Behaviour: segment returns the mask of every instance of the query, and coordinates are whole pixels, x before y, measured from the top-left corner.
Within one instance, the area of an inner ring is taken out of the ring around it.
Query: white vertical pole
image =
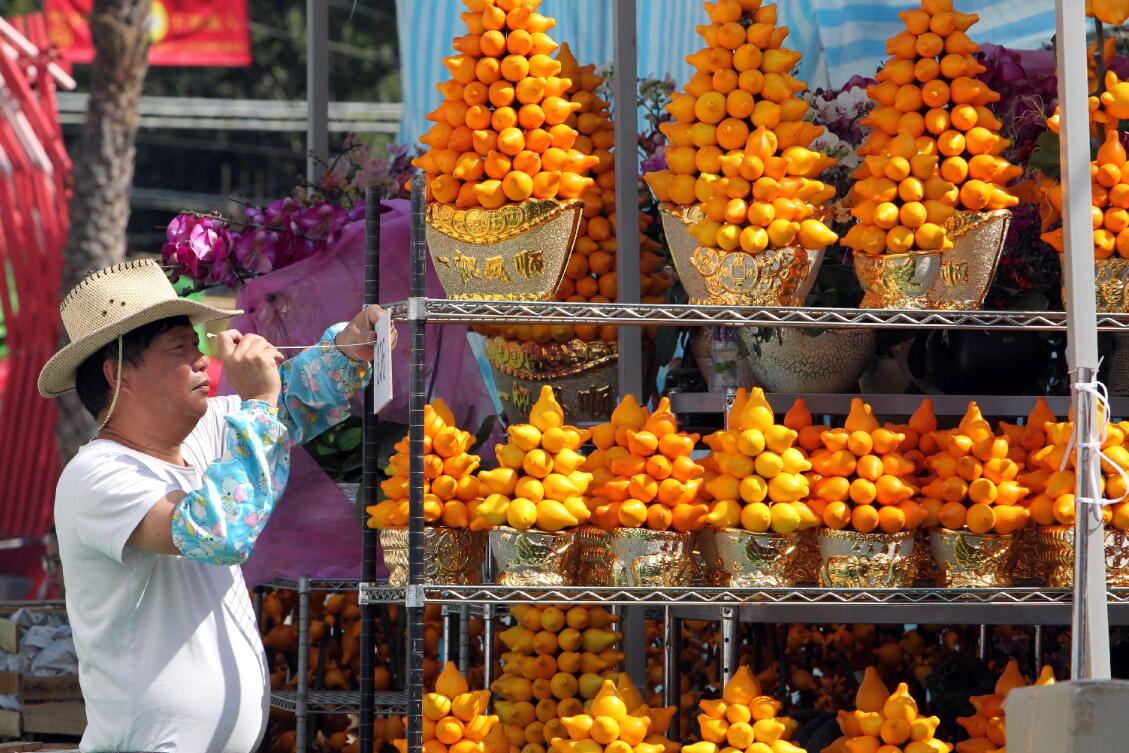
[[[306,88],[307,110],[307,181],[313,183],[321,174],[328,159],[328,5],[327,0],[307,0],[307,84]]]
[[[637,223],[639,200],[638,171],[636,0],[615,0],[614,32],[615,38],[614,50],[615,150],[617,226],[617,268],[618,302],[630,304],[640,302],[640,247]],[[633,393],[640,401],[644,399],[642,379],[642,329],[635,326],[619,327],[618,341],[619,353],[618,365],[619,397]]]
[[[1097,433],[1092,395],[1073,386],[1096,379],[1098,360],[1091,207],[1091,192],[1085,4],[1077,0],[1056,0],[1059,105],[1062,109],[1060,156],[1063,190],[1065,252],[1063,261],[1068,331],[1068,357],[1072,382],[1072,402],[1077,432],[1077,469],[1072,648],[1072,679],[1106,679],[1110,678],[1109,635],[1101,506],[1086,501],[1101,499],[1099,459],[1091,444]]]

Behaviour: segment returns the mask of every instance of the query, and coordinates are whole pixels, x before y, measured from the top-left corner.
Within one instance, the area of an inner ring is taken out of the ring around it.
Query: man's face
[[[210,360],[200,352],[197,332],[191,326],[179,326],[155,336],[138,365],[123,367],[123,375],[128,381],[131,396],[172,417],[184,416],[198,420],[206,413],[210,382],[206,371]]]

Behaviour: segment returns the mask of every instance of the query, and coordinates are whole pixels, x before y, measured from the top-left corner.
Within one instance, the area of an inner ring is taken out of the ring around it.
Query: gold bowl
[[[572,586],[575,582],[578,558],[578,549],[575,531],[550,532],[534,530],[519,530],[508,527],[496,527],[489,530],[489,543],[496,570],[495,581],[498,585],[515,586]]]
[[[1046,572],[1047,586],[1068,588],[1073,586],[1074,564],[1074,526],[1044,526],[1036,529],[1035,542],[1036,553]],[[1107,586],[1111,588],[1129,588],[1129,533],[1115,528],[1104,528],[1104,543]]]
[[[916,573],[916,562],[914,556],[915,532],[911,530],[894,533],[863,533],[847,530],[820,529],[819,538],[821,559],[820,585],[827,587],[850,588],[906,588],[912,586]]]
[[[1095,261],[1095,286],[1097,310],[1101,312],[1124,312],[1129,311],[1129,259],[1114,257]]]
[[[582,217],[583,202],[576,199],[566,201],[530,199],[518,204],[494,209],[457,209],[453,205],[434,203],[428,205],[426,213],[426,236],[434,267],[447,296],[452,299],[495,300],[549,300],[559,286],[578,235]]]
[[[688,230],[689,226],[703,218],[699,207],[685,208],[666,203],[660,209],[675,268],[692,305],[774,306],[797,305],[800,290],[810,289],[822,260],[822,253],[809,252],[798,246],[767,250],[755,255],[738,250],[728,251],[701,246]]]
[[[938,586],[956,588],[1011,588],[1016,552],[1016,539],[1013,535],[988,534],[977,534],[970,531],[936,528],[929,531],[931,549],[938,567]]]
[[[482,568],[484,563],[487,539],[485,531],[474,531],[427,525],[424,529],[424,581],[445,585],[477,585],[482,583]],[[389,586],[398,587],[406,586],[408,578],[408,528],[387,528],[379,531],[379,540],[383,553],[384,562],[389,572]]]
[[[857,252],[854,256],[854,266],[856,275],[865,293],[860,305],[863,308],[900,309],[912,310],[925,309],[928,305],[928,294],[940,275],[941,254],[937,252],[912,252],[914,253],[871,255]]]
[[[658,531],[642,528],[619,528],[609,531],[594,527],[586,527],[578,530],[579,564],[577,571],[578,585],[638,587],[680,587],[692,585],[694,575],[693,534],[670,531]]]
[[[961,211],[954,214],[946,223],[946,230],[955,247],[941,254],[940,272],[928,295],[928,308],[943,310],[976,310],[982,307],[1003,250],[1011,219],[1011,210],[1003,209],[984,212]]]
[[[797,583],[803,584],[805,583],[816,584],[820,582],[821,559],[819,541],[819,528],[806,528],[798,533],[797,555],[793,563],[794,574],[792,579]]]
[[[800,550],[800,538],[799,534],[760,533],[731,528],[721,529],[706,528],[698,533],[698,544],[707,568],[707,581],[713,585],[736,588],[765,588],[790,587],[794,585],[796,574],[794,565]]]

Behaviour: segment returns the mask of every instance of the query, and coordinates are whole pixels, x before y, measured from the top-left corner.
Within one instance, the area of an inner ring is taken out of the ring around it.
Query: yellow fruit
[[[510,501],[506,511],[506,518],[509,526],[519,530],[525,530],[530,528],[538,521],[538,505],[529,499],[521,498],[516,498]]]

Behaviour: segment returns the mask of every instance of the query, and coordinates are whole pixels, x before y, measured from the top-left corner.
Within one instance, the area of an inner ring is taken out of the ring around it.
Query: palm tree
[[[148,67],[149,32],[148,28],[151,0],[94,0],[89,22],[94,49],[87,120],[80,139],[73,170],[74,189],[70,204],[70,227],[61,283],[64,294],[87,273],[122,260],[126,252],[126,230],[130,212],[130,190],[134,174],[135,142],[143,83]],[[73,394],[60,402],[57,436],[64,463],[92,435],[94,424]]]

